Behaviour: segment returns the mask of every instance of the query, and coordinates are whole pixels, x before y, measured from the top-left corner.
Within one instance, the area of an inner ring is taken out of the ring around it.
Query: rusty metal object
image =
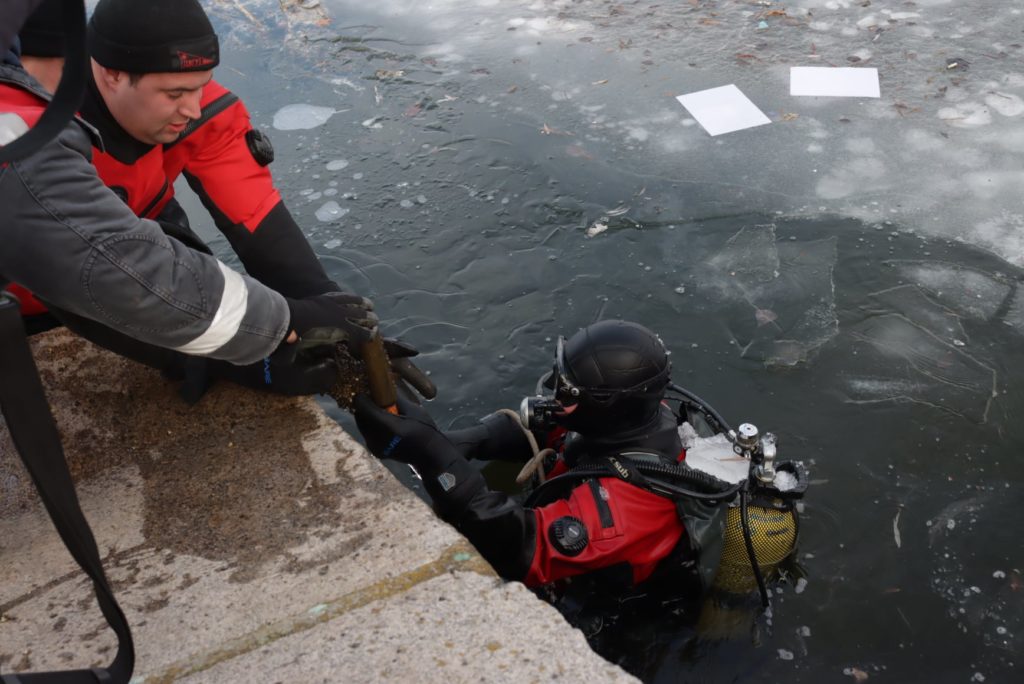
[[[395,380],[391,370],[389,359],[385,350],[379,331],[362,349],[362,358],[358,358],[351,353],[346,343],[340,342],[335,345],[334,357],[338,368],[338,374],[336,382],[329,394],[341,408],[351,411],[355,396],[360,393],[369,394],[377,405],[389,409],[395,406],[396,400]]]

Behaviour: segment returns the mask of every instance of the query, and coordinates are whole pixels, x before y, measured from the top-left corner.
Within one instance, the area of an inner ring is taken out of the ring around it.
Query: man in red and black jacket
[[[289,299],[302,299],[341,291],[341,287],[330,279],[284,203],[267,167],[274,155],[268,139],[251,125],[248,112],[237,96],[212,80],[212,71],[219,63],[219,40],[198,0],[99,0],[88,25],[88,47],[92,58],[85,99],[80,110],[83,119],[99,132],[102,141],[94,144],[92,159],[102,181],[140,218],[156,220],[168,236],[197,251],[211,252],[189,226],[188,219],[174,198],[174,181],[183,174],[233,248],[250,276]],[[213,378],[224,377],[239,383],[287,394],[326,392],[334,381],[330,374],[270,382],[263,364],[237,368],[222,363],[192,364],[177,356],[143,345],[96,321],[51,306],[58,321],[96,343],[165,371],[169,376],[188,378],[183,394],[193,401]],[[47,0],[33,15],[22,32],[24,64],[51,91],[63,51],[55,0]],[[24,288],[13,284],[29,329],[47,327],[47,307]],[[415,355],[413,348],[389,343],[389,353],[398,357]],[[409,364],[403,365],[425,388],[424,376]],[[366,310],[373,309],[370,301],[348,294]]]
[[[469,462],[469,458],[526,461],[533,453],[520,421],[504,412],[487,417],[479,426],[446,434],[439,431],[423,407],[401,398],[397,417],[378,408],[363,395],[356,401],[356,420],[370,450],[377,456],[409,463],[418,471],[439,515],[462,532],[503,577],[537,587],[575,576],[599,572],[625,579],[626,586],[644,583],[665,562],[692,559],[722,535],[721,524],[692,526],[675,499],[648,490],[636,479],[608,474],[573,480],[524,506],[510,495],[489,489],[480,473]],[[569,469],[610,463],[609,457],[624,468],[641,461],[675,467],[684,459],[675,413],[662,403],[671,369],[662,340],[641,325],[620,321],[604,321],[583,329],[558,348],[553,378],[556,429],[551,444],[558,447],[558,458],[548,475],[557,475]],[[705,559],[715,567],[717,559]]]

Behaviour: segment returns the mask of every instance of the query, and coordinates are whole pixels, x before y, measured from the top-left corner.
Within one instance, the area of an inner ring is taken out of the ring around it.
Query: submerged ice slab
[[[874,314],[897,313],[936,336],[947,341],[964,343],[969,339],[961,323],[958,315],[931,299],[916,285],[904,285],[894,288],[870,294],[874,304],[867,306]]]
[[[708,262],[700,277],[705,286],[716,291],[723,299],[736,305],[729,314],[729,327],[744,357],[762,359],[766,364],[790,366],[805,361],[810,354],[838,333],[833,277],[837,255],[835,238],[811,241],[792,241],[776,242],[775,225],[768,224],[745,228],[734,234]]]
[[[844,376],[844,389],[851,403],[898,402],[908,401],[932,406],[983,423],[996,390],[996,373],[994,369],[980,362],[955,345],[948,343],[899,314],[885,314],[869,318],[852,327],[849,334],[864,347],[855,347]]]
[[[1010,286],[994,277],[972,269],[942,262],[901,262],[900,269],[907,280],[916,284],[932,294],[936,299],[960,314],[988,321],[999,309],[1011,290]]]

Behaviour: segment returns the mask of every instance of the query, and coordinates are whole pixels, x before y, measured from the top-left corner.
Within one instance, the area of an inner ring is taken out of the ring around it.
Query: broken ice
[[[291,104],[283,107],[276,112],[273,119],[273,127],[278,130],[298,130],[315,128],[325,123],[333,114],[338,113],[333,108],[304,104]]]
[[[347,208],[343,208],[335,201],[328,201],[321,206],[315,213],[317,219],[323,222],[331,221],[345,216],[350,210]]]

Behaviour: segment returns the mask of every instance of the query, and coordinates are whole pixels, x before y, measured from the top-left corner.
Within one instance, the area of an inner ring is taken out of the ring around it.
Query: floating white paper
[[[790,92],[791,96],[873,97],[880,98],[880,91],[877,68],[839,67],[791,67],[791,81]]]
[[[761,110],[742,93],[734,84],[719,87],[678,96],[676,98],[708,133],[713,136],[771,123]]]

